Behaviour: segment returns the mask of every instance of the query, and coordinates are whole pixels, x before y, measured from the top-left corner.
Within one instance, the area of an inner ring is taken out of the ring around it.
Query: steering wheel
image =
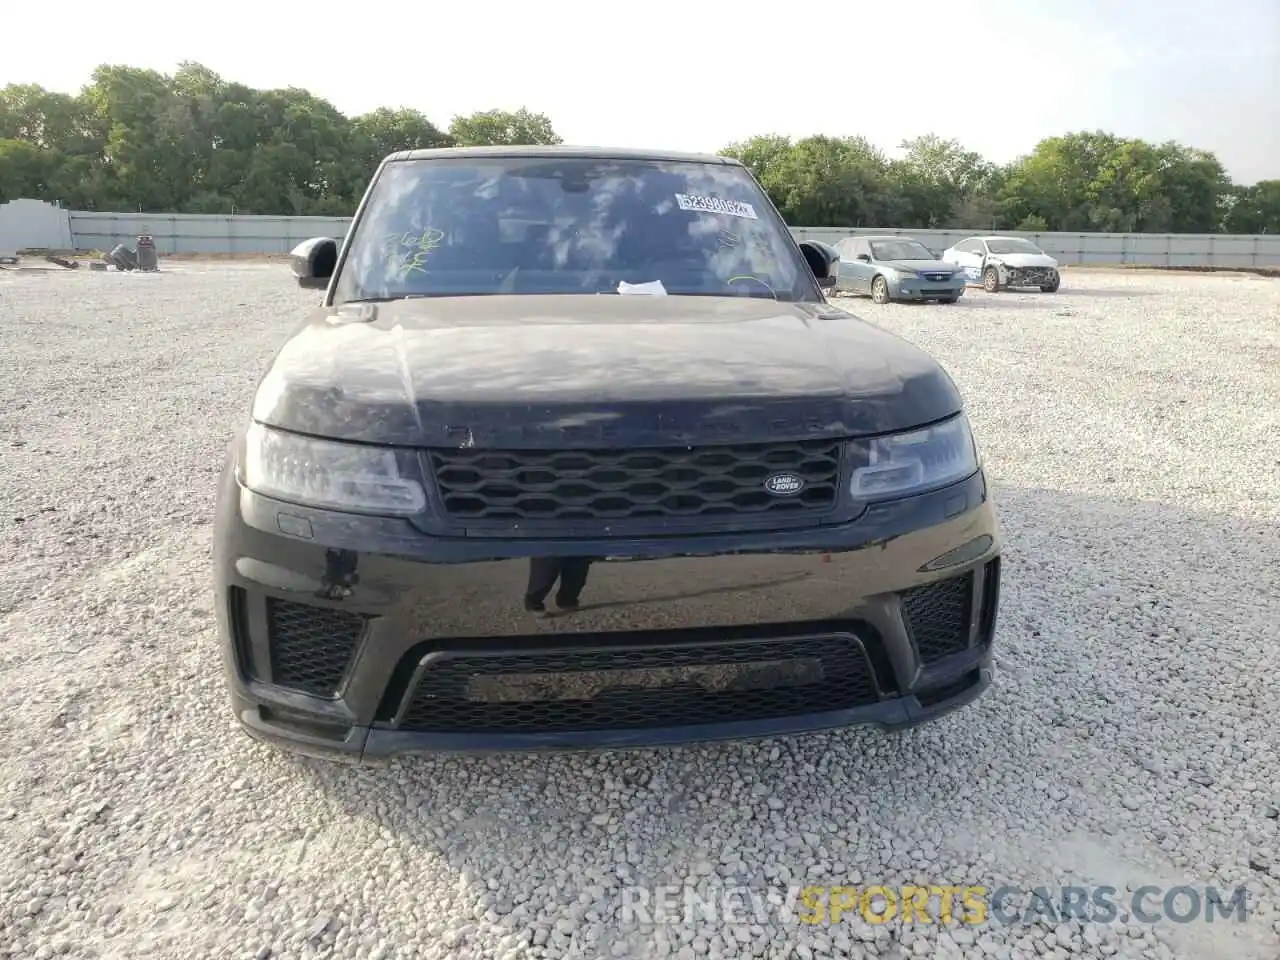
[[[764,288],[773,299],[777,299],[775,292],[769,283],[757,277],[750,275],[737,275],[729,278],[725,283],[733,289],[734,283],[752,283]]]

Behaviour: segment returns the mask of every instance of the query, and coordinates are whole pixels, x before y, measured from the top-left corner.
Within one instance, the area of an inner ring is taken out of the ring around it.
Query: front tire
[[[998,270],[994,267],[987,267],[983,274],[983,286],[985,291],[989,293],[997,293],[1000,289],[1000,283]]]
[[[876,276],[872,284],[871,294],[872,300],[877,304],[887,304],[890,300],[887,282],[883,276]]]
[[[1055,276],[1051,283],[1042,285],[1040,287],[1041,292],[1048,293],[1056,293],[1060,287],[1060,276]]]

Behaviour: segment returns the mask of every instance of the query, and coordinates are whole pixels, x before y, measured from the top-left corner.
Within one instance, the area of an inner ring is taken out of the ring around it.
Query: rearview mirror
[[[299,287],[323,290],[327,287],[335,269],[338,252],[338,241],[332,238],[319,237],[306,240],[295,247],[291,252],[291,268]]]
[[[838,252],[832,247],[816,241],[804,241],[799,244],[800,249],[814,276],[820,288],[827,288],[836,286],[840,256]]]
[[[860,262],[868,263],[872,262],[871,261],[870,255],[865,253],[857,255],[855,259]]]

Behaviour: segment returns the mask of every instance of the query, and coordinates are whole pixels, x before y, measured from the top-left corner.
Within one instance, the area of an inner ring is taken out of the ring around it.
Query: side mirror
[[[859,254],[855,259],[860,262],[869,263],[871,262],[870,254]]]
[[[840,257],[839,253],[832,247],[816,241],[804,241],[798,245],[820,288],[835,287],[837,279]]]
[[[303,288],[323,289],[327,287],[335,269],[338,253],[338,241],[332,238],[319,237],[307,240],[296,246],[291,252],[291,269],[299,286]]]

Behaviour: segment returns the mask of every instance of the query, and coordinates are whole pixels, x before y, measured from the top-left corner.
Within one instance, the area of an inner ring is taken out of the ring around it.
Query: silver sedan
[[[954,304],[965,292],[965,277],[963,271],[952,265],[938,260],[930,250],[917,241],[905,237],[887,236],[857,236],[839,241],[835,246],[841,257],[836,290],[856,295],[868,295],[877,303],[886,303],[894,300],[935,301]]]

